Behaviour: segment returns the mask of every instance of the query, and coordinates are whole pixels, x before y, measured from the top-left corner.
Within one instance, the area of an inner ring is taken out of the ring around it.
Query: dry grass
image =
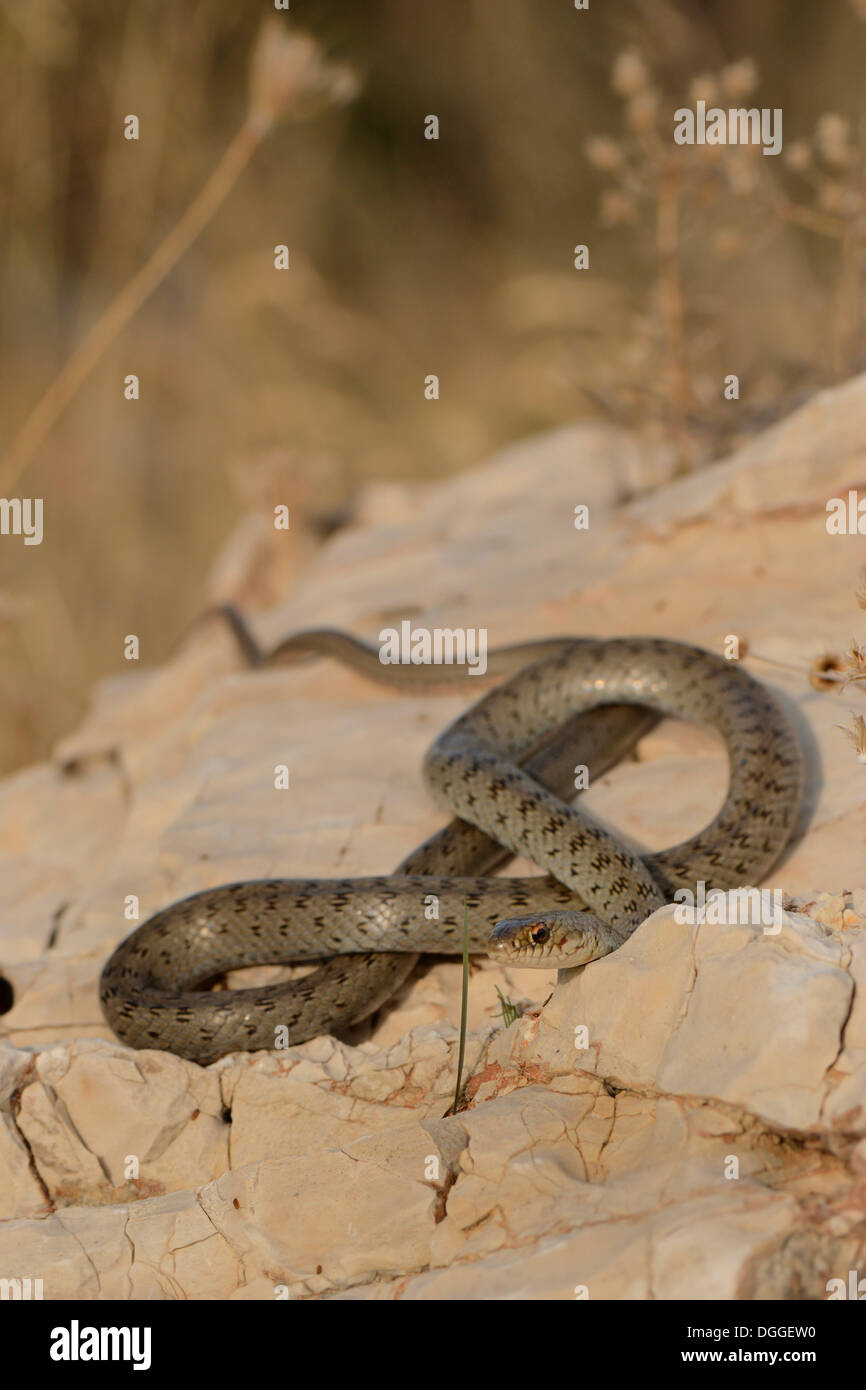
[[[676,442],[684,467],[697,467],[822,384],[866,363],[861,305],[864,256],[860,82],[866,23],[856,7],[646,0],[581,12],[519,0],[308,2],[303,15],[331,56],[360,68],[364,86],[357,102],[236,147],[207,218],[182,218],[245,124],[247,68],[262,10],[231,0],[136,5],[130,0],[4,0],[0,7],[0,177],[5,207],[0,255],[0,402],[6,467],[21,468],[16,495],[45,497],[46,539],[40,548],[4,538],[0,590],[1,767],[30,762],[74,722],[95,679],[120,668],[123,636],[138,633],[145,665],[160,660],[203,601],[203,583],[218,548],[243,515],[284,487],[287,502],[327,514],[368,478],[447,475],[517,436],[605,410]],[[750,85],[750,103],[784,108],[785,156],[671,164],[665,114],[706,83]],[[125,305],[41,436],[13,454],[7,448],[101,318],[126,293]],[[720,401],[720,380],[737,371],[744,393],[736,408]],[[172,234],[174,250],[145,285],[135,278]],[[592,246],[591,274],[570,268],[576,242]],[[422,395],[427,372],[440,374],[443,394],[434,407]],[[274,272],[273,246],[289,243],[293,269]],[[123,401],[123,376],[140,375],[142,400]],[[438,144],[421,138],[428,111],[443,122]],[[122,139],[123,116],[141,117],[141,141]],[[280,99],[276,88],[259,88],[258,107]]]

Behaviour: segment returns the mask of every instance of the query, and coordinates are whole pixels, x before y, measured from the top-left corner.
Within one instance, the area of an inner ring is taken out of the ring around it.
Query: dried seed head
[[[719,93],[718,83],[716,77],[709,73],[697,75],[689,84],[689,100],[693,104],[700,100],[705,101],[708,106],[716,103]]]
[[[644,131],[653,127],[655,123],[658,104],[658,93],[652,89],[647,89],[629,100],[626,112],[626,119],[629,126],[636,131]]]
[[[758,78],[758,67],[752,58],[746,57],[731,64],[722,70],[721,77],[721,86],[726,96],[735,99],[743,98],[751,93],[757,84]]]
[[[636,206],[625,194],[614,189],[603,192],[600,208],[600,220],[603,226],[615,226],[633,222],[636,218],[637,212]]]
[[[843,664],[843,669],[846,673],[843,685],[866,680],[866,646],[860,644],[852,639]]]
[[[612,87],[620,96],[631,97],[649,88],[649,73],[640,55],[634,50],[626,50],[618,55],[612,68]]]
[[[815,132],[815,145],[824,162],[832,167],[844,168],[851,162],[852,154],[849,144],[849,122],[837,113],[826,113],[819,118]]]
[[[836,726],[849,738],[856,748],[858,761],[866,764],[866,722],[863,715],[852,715],[852,727]]]
[[[588,159],[595,168],[609,172],[619,170],[625,162],[625,156],[619,144],[611,138],[606,136],[592,136],[585,143],[585,151]]]
[[[356,96],[360,88],[359,78],[348,64],[327,62],[320,44],[312,35],[295,29],[273,15],[262,24],[251,56],[249,124],[264,132],[281,120],[309,119],[332,106],[346,103]]]
[[[807,143],[803,140],[798,140],[785,147],[783,157],[787,166],[797,172],[807,169],[811,163],[811,152]]]

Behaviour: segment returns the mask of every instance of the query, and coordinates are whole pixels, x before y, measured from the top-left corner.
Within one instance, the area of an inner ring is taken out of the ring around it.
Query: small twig
[[[227,148],[217,167],[186,211],[161,244],[100,317],[56,376],[11,443],[0,474],[0,491],[7,493],[21,474],[108,347],[179,261],[207,224],[233,187],[266,131],[251,121],[246,121]]]
[[[773,199],[773,208],[780,219],[790,222],[834,239],[842,239],[845,234],[845,225],[842,220],[809,208],[800,206],[777,194]]]
[[[677,441],[680,470],[688,473],[694,466],[693,442],[686,422],[692,408],[692,395],[686,358],[683,296],[679,270],[679,201],[678,170],[669,160],[659,175],[656,232],[661,312],[665,330],[672,431]]]
[[[748,658],[757,660],[770,665],[796,673],[811,681],[813,677],[823,681],[842,684],[850,680],[850,676],[843,672],[830,669],[817,671],[802,666],[766,656],[754,651],[750,650],[745,654]]]
[[[841,381],[846,373],[846,367],[849,349],[854,336],[854,310],[858,278],[857,238],[850,224],[846,229],[842,240],[841,253],[841,266],[835,290],[834,303],[832,345],[832,367],[835,378]]]
[[[279,120],[302,115],[307,102],[308,114],[354,98],[359,87],[355,75],[346,65],[327,63],[316,39],[282,23],[273,13],[261,26],[252,52],[250,68],[250,102],[247,116],[205,184],[164,240],[98,319],[36,405],[13,440],[0,471],[0,491],[8,491],[26,467],[107,348],[189,249],[229,194],[260,143]]]

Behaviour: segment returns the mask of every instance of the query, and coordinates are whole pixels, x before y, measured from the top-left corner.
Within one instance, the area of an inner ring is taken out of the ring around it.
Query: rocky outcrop
[[[398,621],[487,628],[491,645],[534,635],[658,633],[719,650],[731,634],[748,643],[750,670],[771,684],[797,720],[807,753],[810,792],[799,837],[765,889],[784,896],[780,921],[679,922],[673,905],[652,915],[619,952],[563,977],[480,964],[471,977],[465,1109],[452,1117],[461,967],[447,961],[415,974],[391,1007],[341,1040],[326,1037],[273,1054],[233,1055],[205,1069],[166,1054],[128,1051],[112,1038],[98,1011],[97,978],[137,899],[141,918],[194,890],[244,877],[385,873],[442,822],[419,777],[423,751],[463,697],[393,693],[329,664],[245,671],[228,631],[209,620],[166,667],[120,677],[99,689],[92,713],[50,761],[0,785],[0,971],[15,1001],[0,1019],[0,1277],[42,1276],[46,1298],[650,1298],[825,1297],[827,1281],[862,1266],[866,1160],[866,893],[863,867],[865,772],[838,726],[863,707],[859,688],[817,690],[807,677],[812,659],[845,648],[861,622],[854,600],[863,543],[827,532],[825,503],[866,480],[863,378],[818,398],[725,463],[675,481],[665,460],[612,426],[583,425],[510,449],[481,469],[446,483],[369,489],[354,521],[319,549],[290,598],[254,620],[265,644],[308,624],[345,625],[366,636]],[[703,731],[663,723],[640,743],[639,756],[589,790],[590,809],[642,847],[672,845],[712,816],[725,790],[723,751]],[[504,1028],[497,984],[522,1013]],[[274,790],[274,764],[290,766],[290,790]],[[589,507],[589,529],[574,528],[575,506]]]

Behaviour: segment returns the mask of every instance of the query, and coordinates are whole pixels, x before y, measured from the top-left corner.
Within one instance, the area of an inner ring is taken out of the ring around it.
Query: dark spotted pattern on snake
[[[487,675],[518,672],[485,695],[436,739],[425,758],[424,775],[432,794],[457,818],[385,876],[353,879],[283,879],[241,882],[200,892],[159,911],[118,946],[101,975],[103,1013],[118,1037],[134,1047],[164,1049],[206,1065],[230,1051],[273,1048],[277,1029],[286,1027],[291,1044],[341,1029],[369,1015],[397,991],[422,953],[460,955],[466,905],[470,950],[525,964],[579,966],[616,948],[679,888],[731,889],[759,882],[778,859],[792,835],[802,798],[803,768],[800,745],[788,719],[771,693],[737,665],[697,648],[669,640],[639,637],[607,640],[560,638],[491,651]],[[584,763],[597,778],[664,715],[695,721],[717,730],[727,746],[730,782],[722,809],[706,829],[671,850],[636,856],[574,804],[574,769]],[[458,681],[473,688],[463,669],[380,665],[376,649],[336,630],[296,634],[263,659],[235,611],[225,610],[252,662],[283,663],[309,653],[333,656],[382,682],[422,687]],[[230,968],[332,958],[302,979],[250,989],[210,991],[195,988]],[[495,871],[517,852],[534,862],[543,874],[521,878],[495,877]],[[438,918],[424,910],[438,898]]]

